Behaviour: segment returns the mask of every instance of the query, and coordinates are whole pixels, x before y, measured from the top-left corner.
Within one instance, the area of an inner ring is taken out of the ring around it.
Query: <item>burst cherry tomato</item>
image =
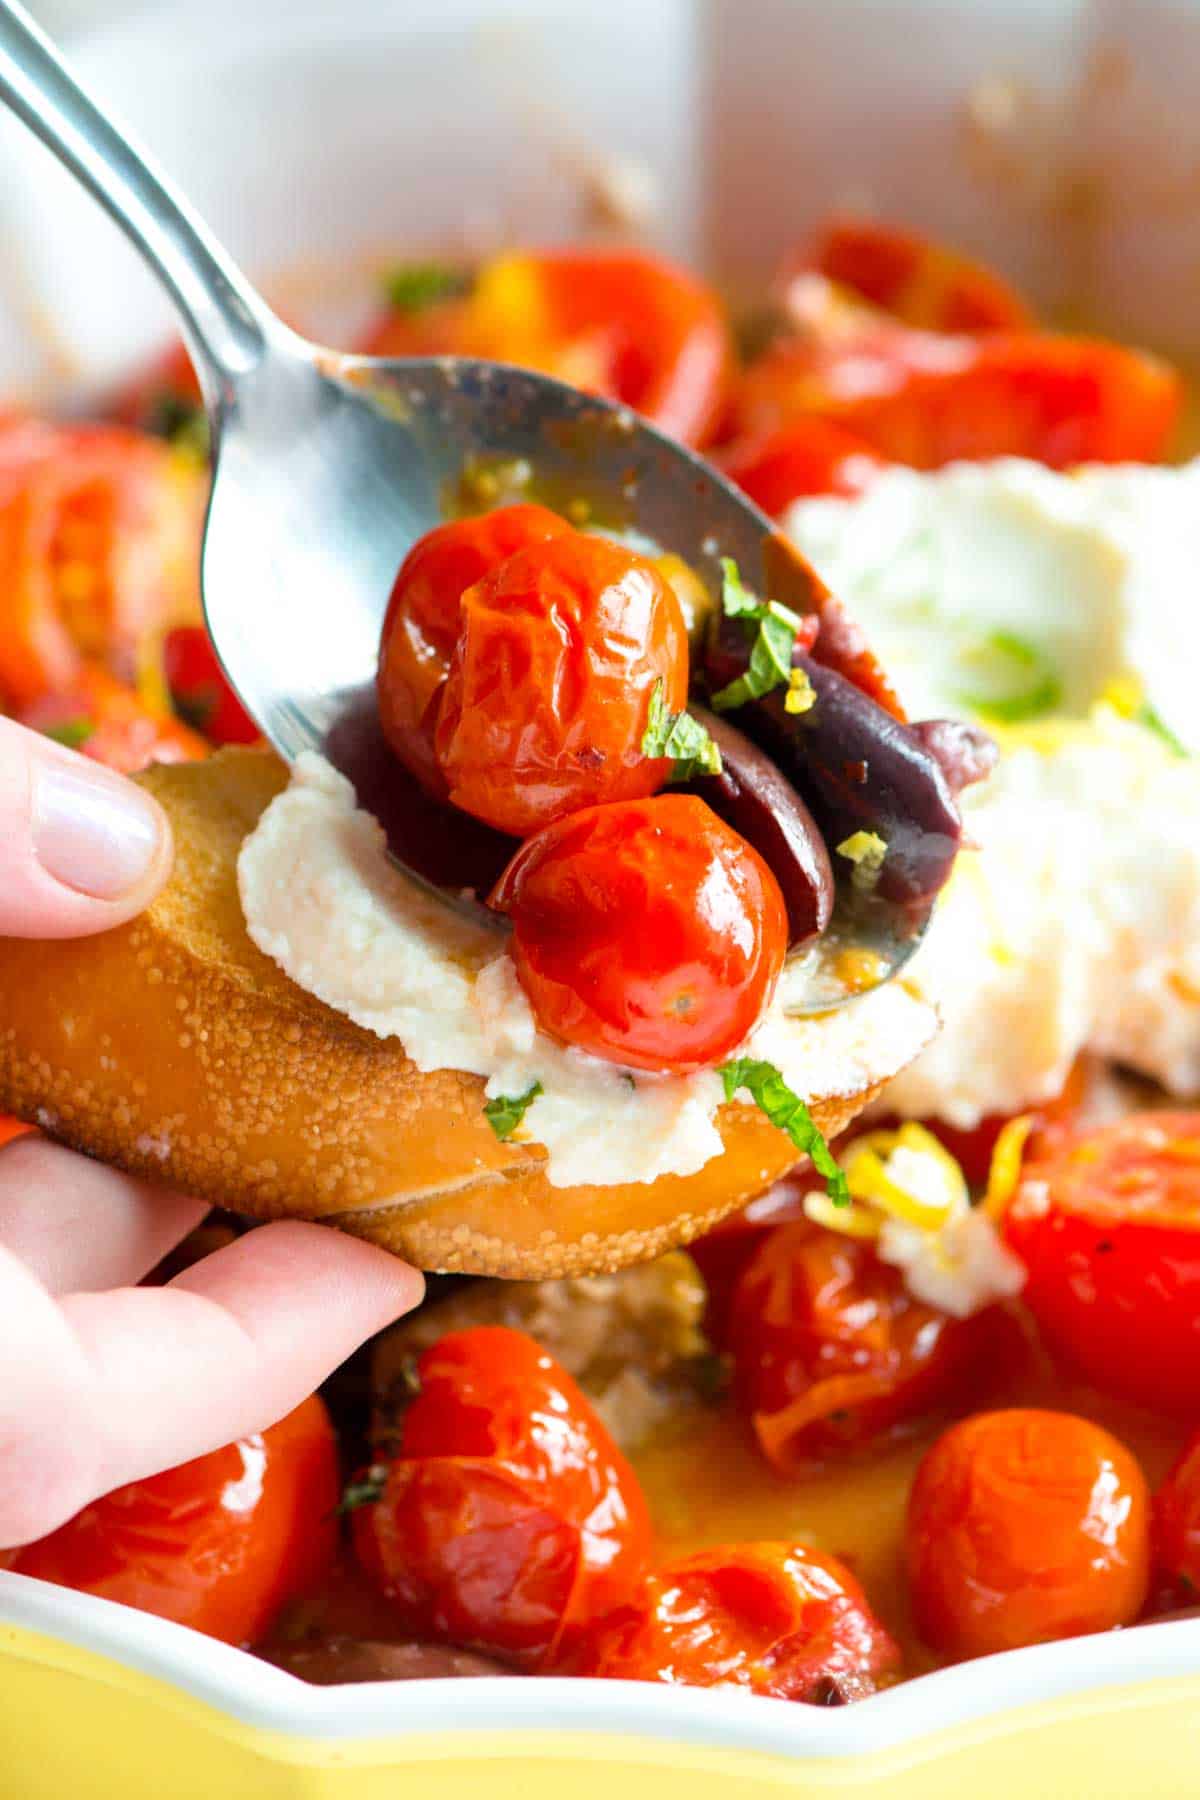
[[[204,480],[160,443],[113,426],[14,423],[0,430],[0,591],[4,597],[4,628],[0,635],[0,701],[15,709],[69,688],[86,660],[102,664],[117,678],[133,683],[145,638],[198,610],[197,574]]]
[[[712,1548],[678,1561],[649,1576],[635,1599],[595,1627],[572,1672],[598,1677],[684,1684],[697,1687],[738,1686],[757,1694],[804,1702],[825,1702],[862,1695],[899,1667],[899,1650],[869,1608],[858,1582],[840,1562],[807,1546],[782,1542],[757,1542]]]
[[[673,589],[652,562],[609,541],[571,531],[520,551],[462,594],[458,635],[438,709],[435,743],[437,761],[449,798],[461,808],[511,836],[525,836],[580,808],[650,795],[664,784],[671,762],[642,754],[652,695],[660,685],[667,710],[677,712],[687,703],[688,643],[683,612]]]
[[[828,1452],[861,1445],[934,1410],[962,1402],[990,1360],[986,1353],[1004,1328],[1001,1316],[990,1310],[960,1321],[946,1316],[910,1295],[900,1271],[881,1261],[870,1244],[803,1221],[777,1226],[757,1249],[738,1282],[731,1306],[729,1335],[738,1404],[750,1415],[759,1444],[773,1465],[788,1472]]]
[[[812,1189],[824,1190],[824,1180],[809,1170],[784,1178],[734,1214],[727,1216],[710,1232],[687,1247],[704,1280],[706,1289],[704,1331],[715,1350],[728,1350],[733,1301],[739,1279],[764,1239],[779,1225],[805,1220],[804,1195]]]
[[[1167,1604],[1195,1606],[1200,1590],[1200,1431],[1190,1437],[1154,1499],[1153,1508],[1153,1545],[1155,1572],[1166,1590],[1161,1597]]]
[[[916,234],[874,220],[846,215],[828,219],[814,241],[787,265],[790,273],[812,269],[907,324],[938,332],[962,333],[1002,329],[1023,330],[1034,324],[1031,310],[1013,288],[993,271],[959,252]]]
[[[516,553],[532,544],[567,534],[571,529],[562,518],[540,505],[516,505],[441,525],[422,536],[408,553],[396,577],[383,626],[377,682],[381,724],[392,749],[432,792],[444,795],[444,783],[434,756],[433,733],[437,707],[461,624],[460,603],[465,591]]]
[[[745,373],[740,393],[739,424],[746,433],[765,433],[806,415],[827,419],[860,437],[881,457],[921,469],[934,469],[954,461],[1023,455],[1058,469],[1086,462],[1157,462],[1166,455],[1180,414],[1183,387],[1175,371],[1151,355],[1101,341],[1031,332],[951,336],[915,330],[869,312],[858,322],[775,344]]]
[[[720,458],[722,468],[766,513],[778,518],[795,500],[815,496],[853,497],[859,495],[888,465],[866,442],[834,422],[817,417],[798,419],[763,438],[736,441]]]
[[[132,1606],[232,1643],[252,1645],[263,1638],[285,1602],[311,1589],[326,1573],[335,1549],[339,1475],[335,1435],[324,1405],[315,1395],[271,1428],[161,1474],[123,1487],[90,1505],[56,1531],[16,1552],[12,1565],[15,1571]]]
[[[468,354],[530,367],[633,407],[673,437],[697,447],[709,441],[723,415],[732,361],[731,338],[723,310],[713,291],[689,272],[639,249],[571,248],[506,253],[482,265],[468,299],[452,299],[414,313],[394,313],[372,330],[368,346],[373,354]]]
[[[134,773],[155,762],[174,763],[199,760],[209,753],[209,745],[174,715],[150,704],[98,665],[81,665],[68,687],[16,711],[20,722],[41,731],[90,758],[126,774]]]
[[[1037,1410],[1012,1410],[979,1414],[947,1429],[922,1460],[910,1498],[907,1531],[907,1563],[918,1628],[930,1644],[948,1656],[972,1656],[1118,1627],[1136,1619],[1146,1595],[1149,1561],[1149,1501],[1143,1473],[1133,1455],[1106,1430],[1078,1416]]]
[[[183,717],[212,745],[250,744],[259,740],[258,727],[245,711],[224,674],[205,628],[189,625],[169,632],[164,645],[164,675],[174,703]]]
[[[572,1378],[527,1335],[501,1327],[482,1327],[448,1334],[423,1353],[418,1366],[420,1391],[404,1415],[399,1454],[390,1465],[381,1499],[354,1512],[354,1543],[365,1569],[394,1603],[402,1629],[419,1637],[482,1650],[526,1668],[539,1668],[569,1647],[583,1626],[627,1599],[644,1571],[650,1540],[649,1518],[637,1478]]]
[[[512,915],[516,969],[542,1029],[597,1056],[637,1069],[685,1071],[721,1062],[743,1042],[773,991],[787,950],[786,912],[777,881],[759,855],[696,797],[675,794],[577,812],[541,832],[519,850],[491,896],[490,904]]]
[[[1030,1271],[1024,1297],[1052,1348],[1105,1391],[1157,1409],[1191,1417],[1200,1412],[1200,1113],[1149,1112],[1048,1145],[1046,1156],[1028,1161],[1005,1222],[1007,1239]]]

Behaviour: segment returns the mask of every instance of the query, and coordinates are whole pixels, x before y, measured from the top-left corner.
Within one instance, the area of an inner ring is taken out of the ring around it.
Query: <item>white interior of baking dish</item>
[[[1046,305],[1183,354],[1200,350],[1200,5],[1138,0],[1037,4],[1032,0],[708,0],[604,0],[604,5],[472,0],[209,0],[201,7],[159,8],[74,44],[77,67],[158,156],[252,272],[315,269],[314,292],[336,272],[389,249],[571,236],[579,227],[581,178],[615,160],[619,178],[654,196],[657,241],[748,288],[830,203],[862,203],[988,254]],[[468,1694],[447,1682],[320,1690],[177,1626],[97,1600],[0,1572],[0,1619],[104,1653],[180,1685],[249,1723],[333,1737],[397,1732],[535,1727],[622,1731],[813,1755],[883,1748],[965,1719],[1111,1684],[1200,1672],[1200,1619],[1018,1652],[939,1672],[836,1713],[723,1694],[604,1683],[474,1681]],[[170,329],[169,313],[113,227],[18,131],[0,131],[0,393],[109,380]]]

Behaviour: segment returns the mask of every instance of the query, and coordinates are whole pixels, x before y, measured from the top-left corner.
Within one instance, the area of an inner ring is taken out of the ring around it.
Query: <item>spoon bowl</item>
[[[563,504],[569,515],[679,555],[715,595],[722,590],[721,558],[734,558],[749,584],[804,611],[806,571],[760,511],[713,468],[630,412],[529,370],[459,358],[379,360],[338,353],[307,342],[279,320],[186,202],[82,89],[16,0],[0,0],[0,96],[110,213],[158,276],[178,309],[208,412],[215,463],[202,555],[202,602],[216,653],[235,691],[270,743],[289,762],[307,750],[325,754],[363,791],[370,774],[374,680],[384,614],[399,563],[418,537],[453,513],[466,479],[498,467],[526,473],[538,497]],[[887,911],[874,922],[852,920],[843,936],[874,952],[877,981],[889,979],[917,947],[921,927],[895,927]],[[790,983],[790,1012],[823,1012],[851,997],[810,952]],[[471,904],[454,888],[435,888],[448,906]],[[430,883],[404,858],[404,867],[425,887]]]

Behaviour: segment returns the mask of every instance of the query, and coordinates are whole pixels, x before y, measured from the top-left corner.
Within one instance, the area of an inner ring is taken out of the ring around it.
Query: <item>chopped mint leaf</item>
[[[365,1505],[377,1503],[382,1496],[386,1482],[387,1468],[385,1464],[371,1464],[361,1477],[348,1483],[335,1510],[336,1516],[342,1516],[356,1510]]]
[[[796,613],[777,602],[758,600],[742,583],[736,563],[730,558],[723,558],[724,581],[722,604],[726,617],[740,619],[751,635],[752,645],[749,664],[745,673],[712,696],[713,709],[721,713],[739,707],[791,681],[793,647],[802,622]]]
[[[1008,630],[995,630],[969,651],[970,660],[995,672],[995,681],[984,690],[963,692],[958,697],[962,704],[979,714],[1003,724],[1018,724],[1055,712],[1062,700],[1062,682],[1056,670],[1037,646]]]
[[[95,732],[95,724],[89,719],[82,716],[42,728],[42,733],[65,747],[76,749],[83,745]]]
[[[818,1173],[825,1177],[829,1198],[837,1206],[848,1206],[851,1201],[846,1179],[804,1102],[787,1086],[779,1070],[768,1061],[740,1058],[724,1065],[718,1070],[723,1080],[726,1100],[732,1100],[739,1090],[746,1090],[771,1123],[786,1133],[797,1148],[807,1154]]]
[[[1132,716],[1134,721],[1160,738],[1172,751],[1178,757],[1187,759],[1191,754],[1187,747],[1161,717],[1157,711],[1148,701],[1144,701]]]
[[[523,1094],[516,1096],[498,1096],[489,1101],[485,1107],[485,1116],[499,1141],[507,1141],[520,1124],[529,1105],[544,1092],[540,1081],[535,1081]]]
[[[385,296],[392,307],[404,313],[416,313],[426,309],[440,301],[464,293],[468,280],[462,270],[443,264],[428,262],[397,265],[388,271],[383,282]]]
[[[715,775],[721,773],[722,765],[719,750],[704,726],[685,710],[675,714],[669,713],[664,696],[664,682],[660,679],[655,685],[650,698],[648,723],[641,743],[641,751],[647,757],[671,759],[675,765],[669,780],[673,782],[685,782],[699,775]]]

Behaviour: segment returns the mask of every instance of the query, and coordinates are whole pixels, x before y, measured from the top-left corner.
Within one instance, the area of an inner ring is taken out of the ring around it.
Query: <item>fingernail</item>
[[[137,890],[148,878],[162,851],[163,818],[155,803],[129,782],[85,769],[78,770],[58,758],[41,763],[36,770],[33,803],[33,849],[43,869],[56,881],[92,898],[117,901]]]

